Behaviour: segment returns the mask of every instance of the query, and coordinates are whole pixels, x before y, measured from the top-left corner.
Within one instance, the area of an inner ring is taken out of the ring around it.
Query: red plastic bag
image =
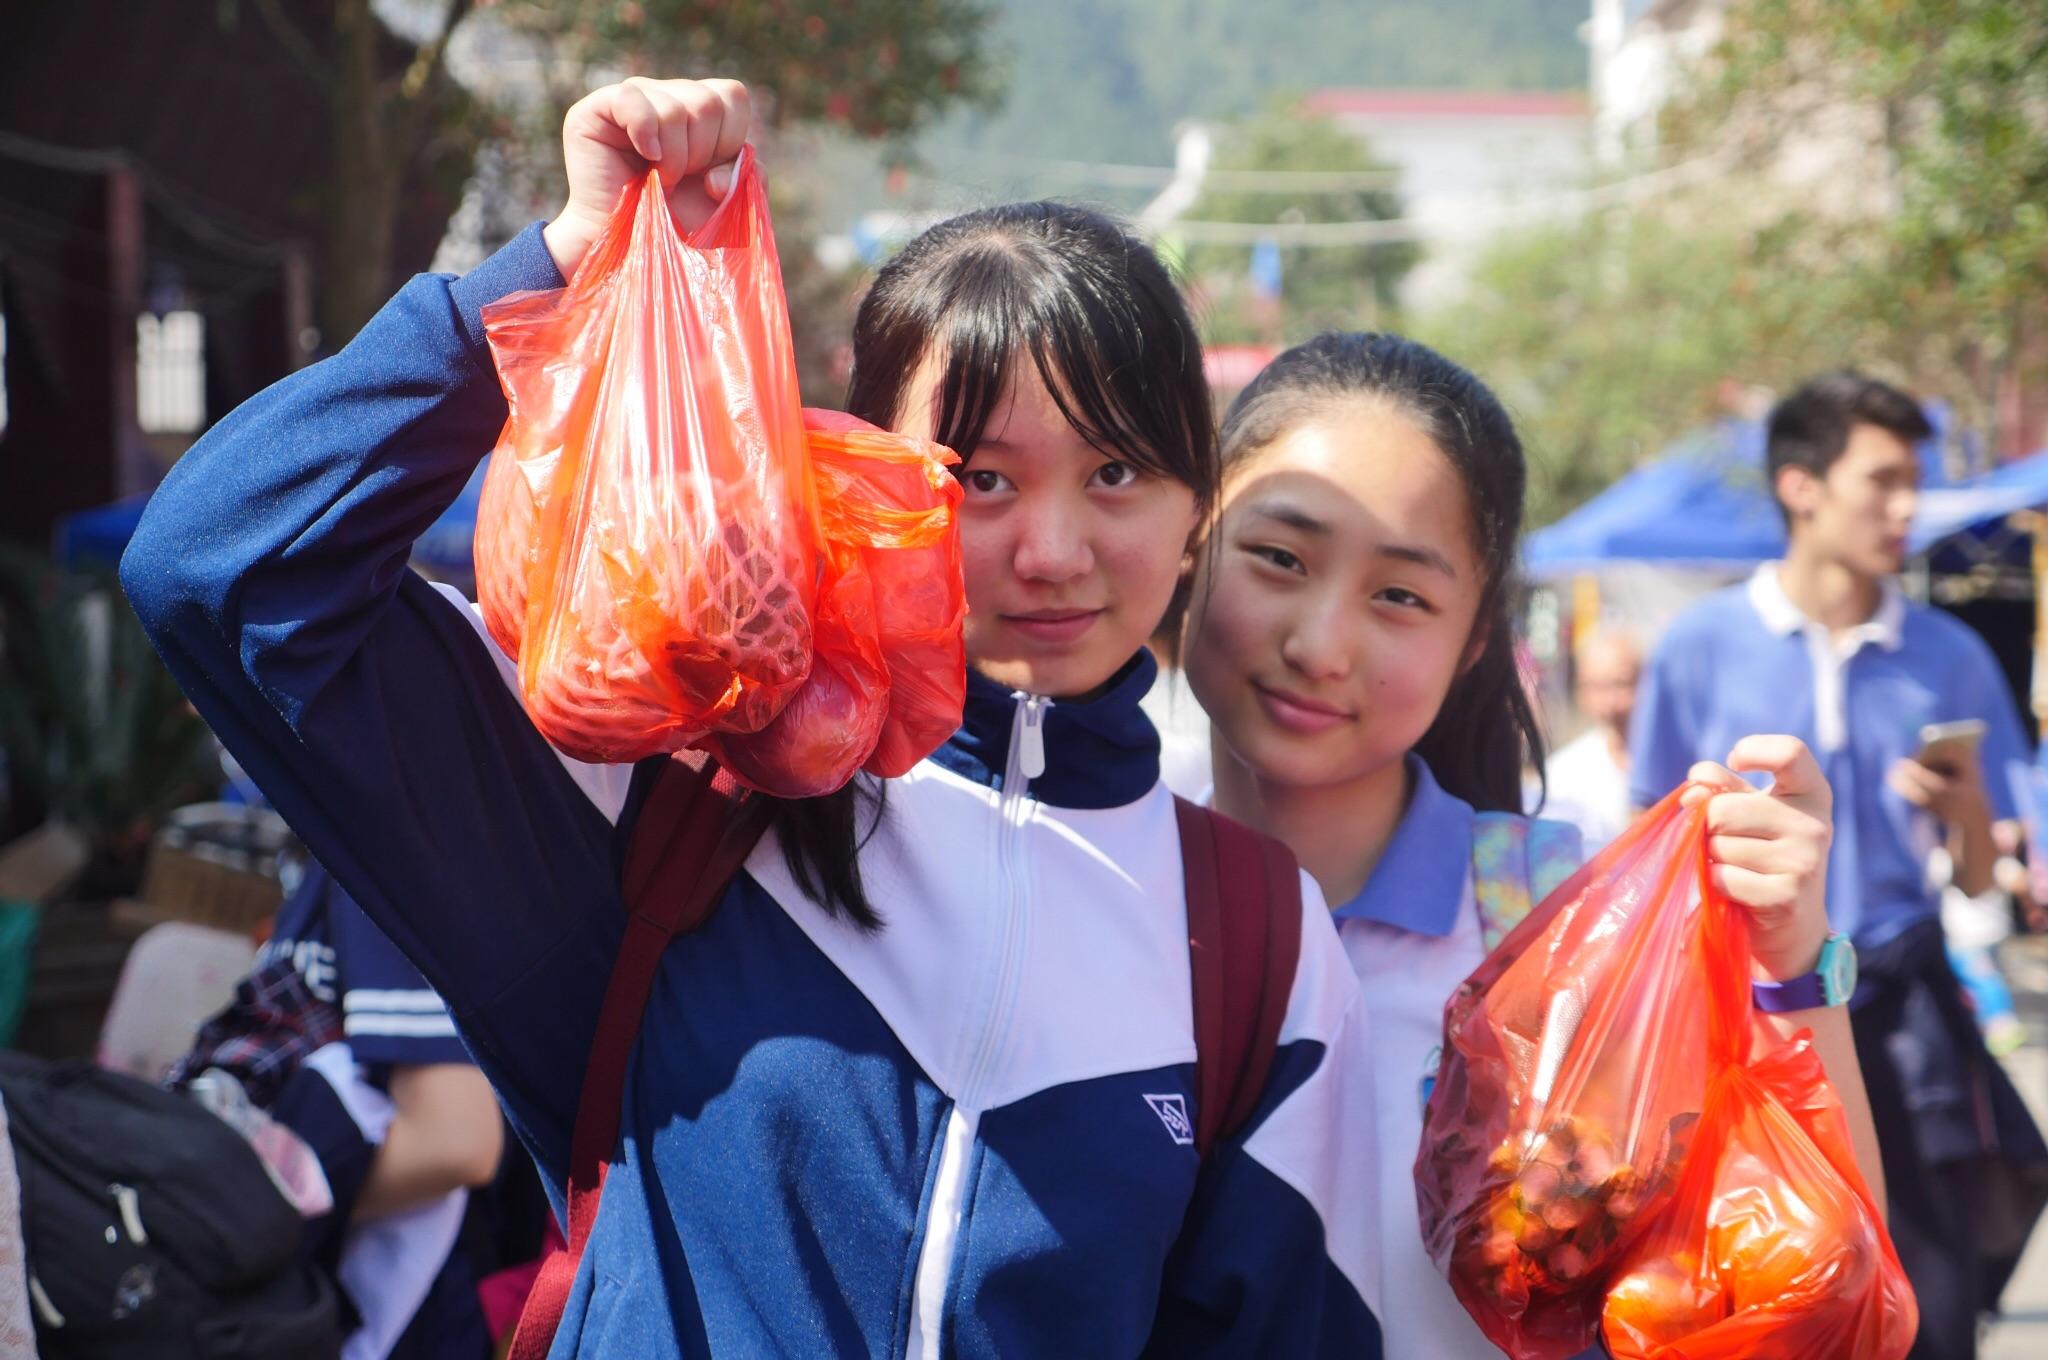
[[[956,515],[962,488],[947,469],[959,460],[950,450],[927,441],[891,434],[841,412],[806,410],[804,416],[821,517],[827,582],[818,603],[816,657],[810,677],[779,716],[757,733],[706,738],[705,747],[751,786],[782,797],[814,796],[838,788],[861,769],[886,777],[902,774],[945,740],[959,725],[965,694],[964,593]]]
[[[950,737],[960,724],[966,689],[964,626],[966,607],[957,515],[963,489],[950,470],[960,459],[945,446],[888,433],[841,412],[805,411],[827,539],[858,545],[873,587],[876,626],[889,673],[890,695],[887,717],[865,770],[885,778],[901,775]]]
[[[1719,1148],[1717,1156],[1698,1156],[1670,1211],[1653,1226],[1609,1290],[1604,1312],[1604,1338],[1616,1360],[1798,1360],[1810,1356],[1897,1357],[1907,1354],[1917,1333],[1918,1311],[1909,1284],[1855,1163],[1845,1116],[1804,1033],[1745,1066],[1732,1063],[1718,1071],[1708,1092],[1698,1135],[1700,1149]]]
[[[1746,915],[1707,888],[1703,808],[1683,809],[1675,792],[1531,913],[1455,994],[1447,1007],[1444,1059],[1427,1111],[1416,1176],[1425,1245],[1482,1331],[1515,1360],[1565,1360],[1595,1344],[1604,1320],[1618,1356],[1827,1355],[1869,1360],[1903,1355],[1917,1323],[1910,1291],[1856,1170],[1831,1087],[1799,1044],[1753,1061]],[[1829,1288],[1810,1288],[1787,1264],[1812,1260]],[[1815,1327],[1854,1346],[1807,1350]],[[1717,1339],[1739,1312],[1741,1340],[1731,1348]]]
[[[486,477],[477,538],[478,593],[487,625],[499,644],[519,660],[521,693],[534,724],[562,751],[586,761],[626,761],[685,747],[709,732],[755,732],[775,718],[809,675],[818,584],[818,525],[779,266],[761,178],[750,150],[742,154],[730,195],[687,242],[677,231],[654,173],[626,195],[567,289],[517,295],[485,308],[485,326],[512,411]]]

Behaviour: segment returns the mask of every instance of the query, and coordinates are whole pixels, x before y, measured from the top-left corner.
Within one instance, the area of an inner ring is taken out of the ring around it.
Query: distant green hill
[[[953,118],[927,137],[933,145],[997,148],[1016,155],[1162,163],[1170,160],[1172,128],[1185,117],[1229,117],[1258,108],[1277,95],[1333,86],[1507,90],[1579,88],[1585,84],[1586,54],[1576,31],[1589,12],[1586,0],[1004,0],[995,40],[1008,66],[1009,93],[1000,110]]]

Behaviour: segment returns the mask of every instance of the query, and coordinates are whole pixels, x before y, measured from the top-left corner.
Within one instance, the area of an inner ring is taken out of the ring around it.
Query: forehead
[[[1888,430],[1872,424],[1858,423],[1852,426],[1841,456],[1830,469],[1830,474],[1840,469],[1851,475],[1868,476],[1891,472],[1910,472],[1917,478],[1919,471],[1917,451],[1909,442]]]
[[[1584,648],[1576,659],[1577,672],[1580,683],[1601,683],[1632,680],[1639,674],[1640,663],[1636,653],[1628,647],[1595,643]]]
[[[1000,447],[989,451],[1064,453],[1098,458],[1102,457],[1066,418],[1030,356],[1014,356],[1004,369],[1002,390],[995,400],[976,450],[955,450],[966,457],[992,445]],[[905,385],[896,431],[929,438],[935,437],[947,359],[936,348],[927,352]]]
[[[1462,566],[1478,562],[1467,495],[1460,476],[1433,440],[1397,409],[1380,403],[1350,405],[1295,426],[1234,468],[1225,493],[1226,509],[1251,510],[1281,500],[1329,525],[1341,541],[1367,549],[1392,540],[1432,547]]]

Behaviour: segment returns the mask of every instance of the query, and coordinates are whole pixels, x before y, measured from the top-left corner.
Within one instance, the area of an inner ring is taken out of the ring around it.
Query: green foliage
[[[1187,118],[1234,119],[1254,114],[1279,94],[1331,87],[1506,89],[1576,88],[1585,81],[1586,55],[1575,34],[1587,14],[1584,0],[1259,0],[1005,0],[991,46],[1009,66],[1010,97],[989,114],[956,115],[934,133],[934,140],[1039,156],[1157,163],[1166,157],[1175,123]]]
[[[1204,295],[1207,335],[1220,342],[1257,340],[1292,343],[1329,328],[1358,328],[1381,324],[1400,280],[1417,259],[1417,249],[1410,243],[1382,243],[1345,248],[1281,248],[1282,305],[1276,317],[1263,318],[1245,283],[1250,251],[1242,246],[1198,245],[1188,250],[1185,267]],[[1276,108],[1228,127],[1219,137],[1211,166],[1216,170],[1388,171],[1392,167],[1376,159],[1362,140],[1331,120],[1285,108]],[[1393,187],[1348,187],[1341,190],[1287,193],[1207,189],[1185,215],[1189,220],[1259,223],[1383,220],[1400,216],[1401,202]]]
[[[1856,362],[1883,372],[1899,368],[1882,327],[1853,325],[1870,307],[1861,271],[1816,269],[1792,253],[1798,230],[1759,233],[1707,225],[1677,225],[1646,215],[1613,214],[1517,237],[1491,251],[1480,263],[1464,301],[1419,326],[1419,336],[1483,376],[1513,412],[1531,458],[1530,523],[1544,524],[1573,507],[1699,423],[1726,410],[1732,396],[1756,388],[1783,388],[1821,368]]]
[[[871,139],[904,133],[953,102],[987,103],[1000,89],[982,46],[994,12],[988,0],[596,0],[501,0],[496,12],[511,26],[545,40],[551,52],[577,70],[614,66],[630,74],[703,77],[726,76],[744,80],[764,94],[763,111],[774,123],[826,122]]]
[[[1661,120],[1665,154],[1673,162],[1716,155],[1726,167],[1710,185],[1499,244],[1482,262],[1470,297],[1426,325],[1425,334],[1492,382],[1515,411],[1533,455],[1532,520],[1541,523],[1568,509],[1742,394],[1782,391],[1820,369],[1853,364],[1954,404],[1964,424],[1992,430],[2009,450],[2024,433],[1997,429],[2015,379],[2048,383],[2048,331],[2039,320],[2048,284],[2048,8],[2023,0],[1748,0],[1731,7],[1721,42]],[[1788,149],[1826,148],[1832,174],[1816,184],[1787,184],[1779,157]]]
[[[2035,0],[1751,0],[1732,9],[1723,35],[1692,95],[1671,110],[1666,131],[1682,149],[1713,145],[1731,127],[1741,128],[1743,149],[1760,162],[1846,105],[1873,111],[1872,165],[1890,193],[1892,212],[1870,225],[1871,252],[1883,264],[1893,321],[1941,344],[1923,347],[1921,363],[1941,366],[1928,376],[1975,390],[1958,394],[1980,419],[1993,418],[2001,386],[2019,367],[2048,368],[2040,347],[2048,337],[2035,317],[2048,294],[2048,9]]]
[[[131,855],[164,813],[206,795],[219,776],[210,765],[211,738],[154,652],[112,577],[64,573],[19,550],[0,550],[0,746],[6,749],[15,795],[89,834],[100,848]]]

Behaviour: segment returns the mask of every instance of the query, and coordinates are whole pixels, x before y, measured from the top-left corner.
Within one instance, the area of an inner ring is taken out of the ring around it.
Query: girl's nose
[[[1354,650],[1352,643],[1353,622],[1349,605],[1334,602],[1304,608],[1289,624],[1282,645],[1283,661],[1304,677],[1319,681],[1342,680],[1350,675]]]
[[[1093,554],[1085,509],[1057,503],[1048,499],[1035,505],[1019,505],[1021,520],[1013,559],[1014,569],[1020,577],[1053,584],[1081,578],[1093,569]]]

